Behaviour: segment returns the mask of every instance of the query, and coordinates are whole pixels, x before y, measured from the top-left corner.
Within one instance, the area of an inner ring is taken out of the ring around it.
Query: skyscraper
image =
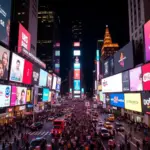
[[[53,12],[51,8],[46,3],[42,2],[44,3],[39,3],[38,20],[38,39],[37,46],[38,56],[42,61],[46,63],[47,69],[48,70],[54,70],[55,64],[55,50],[57,50],[56,55],[60,55],[60,50],[59,33],[59,27],[60,21],[59,16],[57,16],[55,12]],[[59,47],[58,44],[55,43],[59,43]],[[58,64],[57,62],[57,66],[58,68]]]
[[[109,56],[113,56],[116,51],[117,51],[119,47],[118,43],[112,43],[112,39],[109,31],[108,25],[106,25],[106,29],[105,32],[103,45],[101,51],[101,57],[104,59],[108,58]]]
[[[13,21],[18,22],[19,22],[28,30],[31,35],[31,47],[30,52],[36,56],[37,51],[36,47],[37,43],[37,26],[38,22],[37,24],[38,14],[38,0],[14,0],[13,3]]]

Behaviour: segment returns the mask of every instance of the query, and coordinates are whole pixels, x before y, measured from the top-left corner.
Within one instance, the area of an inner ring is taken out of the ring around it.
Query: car
[[[110,121],[114,121],[115,119],[115,118],[114,114],[108,114],[107,120]]]
[[[107,121],[104,123],[104,127],[108,129],[112,129],[113,127],[111,123]]]
[[[37,122],[33,123],[30,127],[31,131],[37,131],[37,130],[42,128],[43,127],[43,123],[39,122]]]
[[[101,137],[104,138],[109,138],[110,137],[110,133],[109,132],[106,128],[102,127],[102,129],[101,127],[99,132]]]
[[[121,123],[117,122],[116,121],[115,126],[116,130],[120,132],[124,132],[125,128],[124,127]]]
[[[102,121],[100,121],[97,123],[99,126],[103,126],[104,124],[104,122]]]
[[[48,121],[52,121],[56,118],[53,116],[49,116],[48,119]]]
[[[28,149],[33,150],[38,146],[39,146],[43,149],[42,150],[46,149],[46,145],[47,143],[46,139],[41,137],[38,137],[36,138],[32,140],[31,140],[30,144],[30,148]]]
[[[97,130],[99,133],[100,128],[104,125],[102,124],[97,124],[96,128],[96,132]]]
[[[92,120],[94,122],[98,122],[98,118],[97,117],[93,117]]]

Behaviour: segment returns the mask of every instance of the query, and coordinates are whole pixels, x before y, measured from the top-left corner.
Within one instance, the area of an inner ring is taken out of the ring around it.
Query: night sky
[[[93,1],[77,0],[56,0],[55,3],[55,8],[56,12],[60,15],[61,27],[61,77],[64,79],[68,74],[68,70],[71,66],[72,55],[71,38],[71,21],[74,19],[81,19],[83,22],[84,29],[83,30],[83,35],[84,33],[83,40],[82,58],[83,74],[84,72],[85,82],[88,92],[92,85],[92,70],[94,70],[94,61],[96,50],[96,41],[99,39],[104,39],[105,25],[108,25],[112,38],[113,42],[115,42],[119,43],[119,46],[122,47],[129,42],[129,38],[128,15],[128,9],[127,0],[120,0],[122,1],[116,0],[117,1],[107,0],[104,1],[100,0],[91,0]]]

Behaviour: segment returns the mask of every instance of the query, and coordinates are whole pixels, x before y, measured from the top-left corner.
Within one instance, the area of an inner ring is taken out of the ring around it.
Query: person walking
[[[137,150],[141,149],[140,148],[140,144],[137,140],[136,143]]]
[[[3,142],[2,146],[2,150],[5,150],[5,143]]]

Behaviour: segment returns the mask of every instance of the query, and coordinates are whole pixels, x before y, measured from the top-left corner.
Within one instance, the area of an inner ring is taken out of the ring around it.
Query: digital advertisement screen
[[[125,109],[132,110],[133,111],[142,112],[141,99],[141,94],[139,93],[126,93],[124,94],[125,102]]]
[[[104,102],[103,101],[103,94],[100,90],[99,95],[100,101]]]
[[[75,63],[79,63],[80,59],[79,61],[79,57],[76,56],[75,59],[74,63],[75,61]]]
[[[11,14],[11,1],[13,0],[0,0],[0,13],[1,11],[0,16],[0,41],[7,45],[7,46],[9,45],[10,33],[10,22],[11,16],[10,18]]]
[[[141,67],[136,67],[138,68],[135,68],[129,71],[130,79],[130,91],[142,91],[143,90],[142,79],[142,72]]]
[[[33,69],[32,71],[33,67],[32,63],[26,60],[25,60],[24,64],[24,68],[23,79],[23,83],[27,84],[31,84],[32,79],[32,75]]]
[[[49,98],[48,102],[51,102],[52,95],[50,94],[52,94],[50,90],[49,92]]]
[[[80,69],[75,69],[74,72],[74,79],[79,80],[80,80]]]
[[[31,40],[31,36],[29,32],[24,28],[22,24],[19,24],[19,28],[18,43],[18,52],[19,54],[22,50],[22,46],[23,47],[27,50],[30,51],[31,43],[30,44]]]
[[[55,50],[55,56],[60,56],[60,50]]]
[[[37,99],[37,103],[40,102],[44,101],[43,100],[43,88],[38,88],[38,94]]]
[[[80,56],[81,55],[81,51],[79,50],[74,50],[73,53],[74,56]]]
[[[80,63],[74,63],[74,69],[80,69]]]
[[[142,74],[143,78],[143,90],[150,90],[150,64],[146,64],[142,66],[142,70],[143,76]]]
[[[117,52],[115,53],[114,58],[114,65],[115,73],[117,73],[133,68],[134,66],[133,50],[133,46],[132,42],[130,42],[122,48]]]
[[[23,58],[19,56],[14,53],[13,53],[12,57],[11,66],[10,77],[10,81],[21,82],[22,82],[23,78],[24,66],[24,59]]]
[[[59,77],[57,77],[56,86],[56,91],[60,91],[61,82],[61,78]]]
[[[10,55],[10,51],[1,46],[0,47],[0,79],[7,80],[8,78],[8,71],[9,65]]]
[[[49,99],[49,89],[47,88],[43,88],[43,96],[42,100],[45,102],[47,102]]]
[[[123,72],[122,75],[122,81],[123,91],[130,91],[130,84],[129,71],[125,71],[127,72]]]
[[[14,106],[26,104],[26,94],[27,88],[26,87],[22,87],[12,86],[11,101],[11,106]]]
[[[103,93],[118,92],[122,92],[122,73],[115,75],[102,79],[102,91]]]
[[[38,85],[39,83],[40,72],[40,68],[35,66],[36,65],[33,65],[33,69],[32,78],[32,85]]]
[[[48,86],[51,90],[52,86],[52,74],[48,74],[47,79],[47,88]]]
[[[74,90],[80,90],[80,80],[74,80]]]
[[[74,42],[73,45],[75,47],[79,47],[80,46],[80,42]]]
[[[53,75],[53,80],[52,89],[55,90],[56,88],[56,83],[57,79],[56,75]]]
[[[144,32],[145,46],[145,61],[149,61],[150,59],[150,49],[149,51],[150,47],[150,36],[149,38],[150,32],[150,22],[149,20],[146,24],[145,22],[144,28]]]
[[[120,94],[114,93],[116,94],[110,94],[110,104],[113,106],[117,107],[124,108],[124,94]]]
[[[109,75],[109,60],[106,60],[104,63],[103,69],[104,75],[103,73],[104,77],[110,76]]]
[[[28,89],[26,95],[26,102],[31,102],[31,90]]]
[[[109,60],[109,64],[110,66],[109,71],[110,73],[108,74],[113,75],[114,75],[114,58],[112,56]]]
[[[0,85],[0,107],[6,107],[10,106],[10,102],[11,90],[11,86],[7,85]]]
[[[39,82],[39,86],[46,86],[48,73],[45,71],[41,69],[40,70],[40,75]]]
[[[105,100],[104,100],[107,105],[111,104],[110,103],[110,94],[106,94],[108,93],[104,94],[103,95],[103,96]]]
[[[150,114],[150,93],[148,92],[142,92],[142,107],[143,113],[148,114]]]

